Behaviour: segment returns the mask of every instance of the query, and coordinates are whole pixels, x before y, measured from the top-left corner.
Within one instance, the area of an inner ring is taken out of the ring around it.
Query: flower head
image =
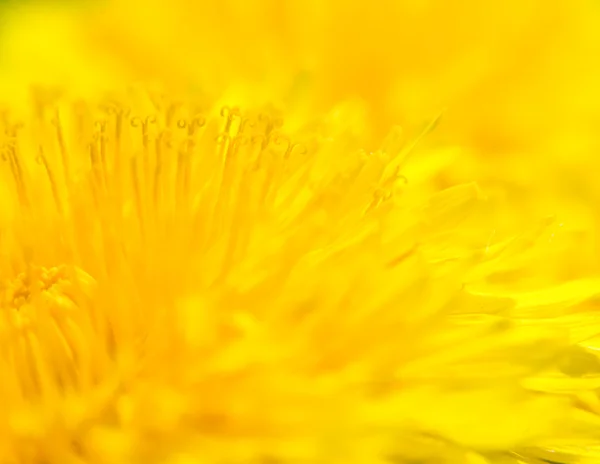
[[[553,436],[570,421],[569,399],[523,384],[563,359],[568,340],[563,328],[517,322],[514,316],[535,305],[520,294],[498,296],[475,291],[465,284],[478,282],[516,251],[514,239],[490,251],[489,227],[474,214],[482,208],[483,196],[474,184],[462,184],[428,196],[402,174],[415,145],[394,130],[377,152],[361,151],[337,116],[341,110],[286,135],[284,120],[273,110],[214,106],[174,100],[156,92],[138,91],[103,101],[47,100],[38,91],[34,114],[22,124],[4,118],[2,251],[2,362],[4,410],[0,417],[0,452],[4,460],[62,462],[70,460],[105,463],[132,461],[166,462],[283,460],[317,462],[374,460],[472,462],[504,456]],[[578,301],[589,297],[588,286],[570,290]],[[550,296],[562,308],[574,303]]]
[[[228,1],[217,6],[180,0],[168,5],[130,0],[77,11],[33,8],[9,23],[3,56],[8,68],[0,87],[9,104],[0,115],[0,368],[5,406],[0,414],[0,462],[62,463],[317,462],[535,463],[595,459],[600,408],[597,395],[598,287],[593,210],[580,201],[597,195],[592,176],[569,164],[572,141],[580,160],[589,160],[597,105],[594,68],[582,65],[598,46],[596,8],[586,1],[450,5],[442,1],[341,5],[335,2]],[[441,108],[448,107],[445,126],[430,136]],[[561,175],[586,183],[557,188]],[[114,92],[127,81],[156,82]],[[462,23],[447,21],[454,12]]]

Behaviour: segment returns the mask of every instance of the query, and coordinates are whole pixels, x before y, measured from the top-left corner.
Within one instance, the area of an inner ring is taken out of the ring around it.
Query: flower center
[[[41,296],[56,296],[57,292],[60,293],[60,284],[66,281],[65,266],[47,268],[43,267],[33,268],[27,272],[21,273],[11,282],[6,287],[2,306],[20,310],[24,305]]]
[[[10,378],[15,382],[14,388],[27,397],[45,397],[72,389],[79,389],[94,382],[95,356],[91,349],[96,329],[92,313],[84,308],[86,298],[91,295],[93,280],[82,271],[65,266],[47,267],[30,266],[27,270],[5,285],[0,299],[0,357],[5,369],[11,370],[16,374]]]

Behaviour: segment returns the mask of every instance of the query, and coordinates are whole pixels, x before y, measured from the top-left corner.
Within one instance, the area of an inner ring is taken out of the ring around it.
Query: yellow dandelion
[[[561,362],[577,362],[577,354],[566,352],[568,334],[560,324],[550,327],[528,322],[522,316],[545,300],[554,307],[567,307],[593,296],[585,282],[537,296],[484,294],[469,287],[531,247],[531,238],[489,243],[489,227],[476,216],[485,198],[474,184],[458,185],[427,197],[402,174],[415,145],[394,130],[378,151],[361,151],[339,119],[339,110],[288,135],[281,115],[264,108],[246,110],[175,100],[157,92],[136,90],[107,99],[82,101],[36,93],[32,114],[22,122],[3,117],[1,250],[2,312],[0,331],[3,410],[0,416],[0,458],[3,462],[94,463],[151,462],[163,463],[280,461],[285,462],[532,462],[553,438],[573,446],[572,436],[583,426],[582,438],[591,435],[594,425],[573,416],[571,396],[530,384]]]
[[[345,5],[334,2],[227,1],[218,5],[180,0],[170,3],[126,1],[59,9],[34,4],[19,7],[6,26],[0,92],[7,104],[0,116],[0,366],[3,407],[0,416],[0,463],[290,463],[594,463],[598,461],[599,401],[597,229],[594,177],[570,159],[591,163],[598,104],[596,67],[585,65],[598,48],[598,7],[587,1],[461,3],[438,0]],[[448,108],[445,126],[430,135],[442,107]],[[156,82],[120,90],[123,82]]]

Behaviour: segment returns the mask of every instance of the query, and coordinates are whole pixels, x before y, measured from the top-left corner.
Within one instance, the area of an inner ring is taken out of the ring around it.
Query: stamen
[[[169,108],[166,113],[165,123],[167,128],[171,128],[177,112],[179,108],[181,108],[182,104],[180,103],[174,103],[169,106]]]
[[[7,146],[3,148],[3,159],[8,161],[11,169],[20,203],[24,207],[29,208],[30,204],[28,198],[25,182],[22,169],[18,155],[16,138],[9,141]]]
[[[115,132],[115,165],[118,166],[120,165],[121,156],[122,138],[123,122],[124,118],[128,117],[129,112],[119,111],[116,113]],[[119,169],[116,170],[119,172]]]
[[[268,139],[264,135],[261,134],[251,137],[251,143],[256,149],[256,153],[254,166],[254,170],[259,170],[262,165],[262,158],[263,152],[265,148],[268,143]]]
[[[291,153],[295,153],[300,156],[304,156],[308,154],[308,148],[306,145],[299,143],[295,143],[290,146],[289,151],[287,158],[291,157]]]
[[[51,188],[57,210],[60,215],[63,216],[63,207],[55,177],[44,154],[42,145],[39,148],[39,154],[36,161],[45,168]]]
[[[184,119],[179,119],[176,126],[182,129],[188,128],[188,137],[193,137],[198,129],[203,128],[206,124],[206,120],[204,116],[200,114],[196,114],[189,122]]]
[[[136,161],[137,168],[142,170],[142,179],[139,178],[140,173],[136,173],[138,193],[140,197],[140,205],[142,205],[142,199],[151,193],[142,190],[149,187],[152,179],[151,171],[150,144],[150,132],[149,128],[151,124],[157,124],[157,118],[153,116],[148,116],[144,119],[137,117],[131,118],[130,123],[133,128],[142,128],[142,139],[143,153],[141,162]]]
[[[181,192],[179,196],[179,202],[184,206],[190,195],[190,186],[191,170],[190,161],[194,144],[194,140],[188,137],[182,141],[181,146],[178,152],[177,179],[178,185],[181,185]]]
[[[133,191],[135,199],[135,203],[139,221],[141,235],[143,239],[145,236],[145,232],[143,198],[142,190],[139,178],[137,157],[131,157],[131,171]]]
[[[67,182],[71,179],[69,158],[67,150],[61,123],[60,116],[58,108],[55,113],[55,117],[51,122],[55,128],[63,169],[63,173],[65,181]]]
[[[153,195],[155,208],[158,213],[160,202],[161,184],[160,182],[163,165],[163,146],[168,149],[172,149],[171,137],[172,135],[169,129],[163,129],[157,138],[155,142],[156,160],[155,164],[153,188]]]
[[[224,133],[229,134],[233,132],[233,124],[236,119],[240,120],[238,124],[241,124],[241,114],[239,108],[234,108],[232,109],[226,106],[222,108],[220,113],[222,117],[226,118],[226,123],[224,129]]]
[[[115,125],[114,126],[114,154],[113,161],[115,182],[120,192],[122,164],[121,166],[122,156],[121,157],[122,149],[122,137],[124,120],[128,118],[131,112],[131,108],[110,102],[105,106],[103,107],[104,111],[110,116],[114,116]]]
[[[255,119],[248,117],[244,117],[242,120],[238,133],[241,135],[245,133],[247,127],[249,127],[253,130],[256,126],[256,123]]]
[[[131,126],[135,128],[142,127],[142,143],[144,151],[144,155],[148,157],[149,151],[149,138],[150,140],[149,131],[149,124],[155,124],[158,120],[153,116],[148,116],[143,120],[138,117],[133,117],[130,121]]]
[[[89,145],[90,155],[90,161],[93,174],[94,178],[97,183],[98,188],[103,189],[103,179],[101,167],[101,162],[97,145],[98,142],[95,136],[94,139]]]
[[[107,124],[107,120],[95,121],[95,126],[99,131],[99,133],[94,134],[94,137],[99,144],[100,158],[103,173],[106,178],[107,172],[106,155],[107,133],[106,135]]]
[[[284,154],[284,159],[288,159],[291,152],[291,148],[292,146],[290,138],[282,134],[278,133],[273,133],[270,138],[270,142],[275,146],[279,147],[283,146],[285,147]]]
[[[276,130],[280,129],[283,125],[283,119],[279,118],[273,118],[267,115],[261,113],[258,117],[259,121],[265,124],[265,135],[267,138],[270,137],[271,133]]]
[[[91,170],[88,174],[92,195],[96,209],[100,209],[101,185],[101,180],[99,171],[97,168],[97,150],[93,142],[88,145]]]

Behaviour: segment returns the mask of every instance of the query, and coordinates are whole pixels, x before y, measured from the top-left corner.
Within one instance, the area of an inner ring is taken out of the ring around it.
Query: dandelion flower
[[[337,2],[226,2],[220,7],[181,0],[168,5],[130,0],[77,11],[24,6],[7,25],[1,92],[8,105],[1,114],[0,215],[0,367],[4,404],[0,417],[0,463],[265,463],[522,463],[597,462],[600,403],[597,396],[598,283],[589,209],[574,210],[572,199],[553,189],[562,148],[577,139],[584,160],[594,142],[589,123],[596,111],[595,68],[580,72],[597,46],[596,10],[586,2],[495,2],[493,15],[474,1],[460,5],[463,24],[450,23],[444,1],[342,5]],[[532,154],[545,169],[537,191],[519,173],[521,152]],[[447,124],[435,135],[415,128],[449,105]],[[124,81],[159,82],[116,92]],[[406,133],[395,127],[383,138],[392,121],[402,123]],[[509,80],[512,84],[499,94],[491,91]]]
[[[546,439],[571,437],[576,424],[571,397],[528,384],[566,357],[568,342],[564,328],[522,323],[518,317],[543,300],[565,308],[593,296],[585,284],[535,296],[485,294],[470,287],[530,246],[530,240],[489,243],[489,226],[475,214],[485,208],[483,193],[473,184],[461,184],[428,196],[402,174],[415,147],[395,129],[376,152],[360,151],[339,109],[288,134],[282,116],[270,108],[240,108],[171,98],[166,94],[136,89],[99,100],[73,100],[36,92],[31,114],[19,122],[6,113],[3,118],[0,273],[3,286],[0,328],[3,411],[0,415],[0,461],[17,463],[228,462],[532,462]]]

